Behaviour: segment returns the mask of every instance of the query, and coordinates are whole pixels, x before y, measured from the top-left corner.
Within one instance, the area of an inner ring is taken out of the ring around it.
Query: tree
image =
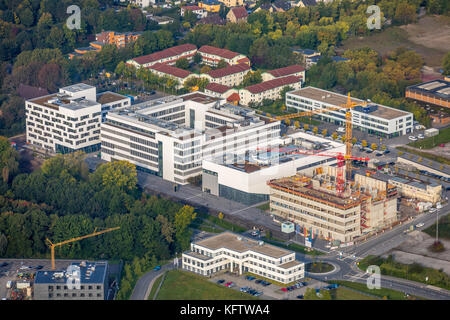
[[[316,135],[318,132],[318,128],[316,127],[313,128],[313,133]]]
[[[371,149],[375,151],[378,147],[377,144],[373,143],[371,145]]]
[[[335,140],[338,138],[338,134],[335,132],[334,131],[332,135],[331,135],[334,141]]]
[[[416,8],[412,5],[409,4],[405,1],[401,1],[397,6],[395,13],[394,19],[393,19],[395,23],[400,24],[406,24],[411,23],[416,21]]]
[[[256,84],[262,82],[262,74],[261,70],[256,70],[258,71],[251,71],[246,74],[243,79],[243,84],[242,82],[243,87],[245,87]]]
[[[291,120],[290,119],[286,119],[285,121],[286,125],[290,126],[291,124]]]
[[[321,133],[324,137],[326,137],[328,133],[328,130],[327,129],[323,129]]]
[[[202,60],[202,56],[197,52],[196,52],[193,57],[193,61],[196,65],[197,64],[201,63]]]
[[[352,138],[352,143],[353,145],[357,143],[357,138],[355,137]]]
[[[450,52],[449,52],[444,56],[442,64],[443,70],[443,74],[447,76],[450,76]]]
[[[304,124],[303,128],[305,129],[303,130],[309,130],[309,125],[308,124]]]
[[[205,74],[211,71],[213,69],[209,66],[206,65],[202,67],[201,66],[200,73],[204,73]]]
[[[224,62],[226,61],[222,59],[218,62],[217,67],[217,69],[220,69],[228,67],[228,63]]]
[[[300,128],[300,122],[299,121],[295,121],[294,124],[296,128]]]
[[[361,145],[362,143],[362,147],[367,147],[368,146],[368,142],[366,140],[362,140]]]
[[[219,212],[218,217],[220,220],[223,220],[224,214],[221,212]]]
[[[136,189],[137,183],[137,174],[135,165],[127,161],[121,161],[123,160],[106,163],[99,166],[92,177],[93,182],[98,181],[102,186],[116,187],[120,189],[132,191]]]
[[[189,61],[185,58],[181,58],[176,61],[175,66],[178,68],[184,69],[188,69],[189,67]],[[188,12],[190,12],[189,10]]]

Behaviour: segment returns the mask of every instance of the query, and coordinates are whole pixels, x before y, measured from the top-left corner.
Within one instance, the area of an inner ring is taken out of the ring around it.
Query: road
[[[151,290],[151,285],[153,280],[157,278],[160,275],[169,270],[174,269],[174,263],[168,263],[170,264],[163,265],[159,271],[155,271],[153,270],[146,273],[138,280],[133,290],[130,300],[147,300],[149,294]]]

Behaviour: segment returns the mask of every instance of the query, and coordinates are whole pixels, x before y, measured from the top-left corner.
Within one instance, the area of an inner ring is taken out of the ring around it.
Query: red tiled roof
[[[212,70],[207,74],[213,78],[219,78],[233,74],[246,71],[251,69],[250,65],[244,64],[238,64],[230,66],[224,68],[213,70]]]
[[[234,93],[232,94],[227,98],[227,102],[232,102],[236,101],[238,102],[240,101],[240,97],[238,93]]]
[[[288,77],[284,77],[271,80],[267,81],[257,84],[246,87],[244,89],[254,94],[263,92],[272,89],[282,86],[289,85],[289,84],[298,83],[301,79],[301,77],[293,76],[286,76]]]
[[[193,74],[192,73],[186,70],[182,69],[172,66],[161,63],[157,63],[147,68],[154,70],[167,74],[180,78],[185,78],[191,74]]]
[[[215,55],[219,56],[226,59],[231,59],[241,54],[231,51],[227,49],[222,49],[214,47],[207,45],[205,45],[198,49],[198,52],[203,53]]]
[[[218,93],[222,94],[231,89],[230,87],[221,84],[210,82],[205,88],[205,89]]]
[[[280,77],[290,75],[296,73],[301,72],[305,70],[302,66],[298,65],[293,65],[286,67],[268,71],[267,72],[275,77]]]
[[[196,49],[196,46],[192,44],[184,44],[176,46],[164,50],[147,55],[142,56],[132,59],[139,64],[144,64],[160,60],[161,59],[168,58],[174,56],[179,55],[185,52],[191,51]]]
[[[232,8],[231,10],[234,15],[236,19],[240,19],[248,17],[248,14],[246,9],[244,8],[246,7],[234,7],[236,8]]]
[[[181,8],[181,9],[186,10],[190,10],[194,11],[201,10],[202,8],[198,6],[194,5],[195,6],[186,6]]]
[[[244,57],[244,58],[237,60],[238,65],[240,63],[245,63],[250,64],[250,59],[248,57]]]

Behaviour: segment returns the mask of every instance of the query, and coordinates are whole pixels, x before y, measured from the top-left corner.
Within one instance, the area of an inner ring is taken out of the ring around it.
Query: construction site
[[[304,234],[310,234],[313,238],[318,237],[330,240],[338,240],[342,242],[351,242],[361,235],[387,227],[397,221],[397,205],[398,195],[396,187],[386,182],[367,176],[356,174],[353,180],[340,181],[339,167],[324,166],[314,170],[313,174],[309,176],[299,173],[294,176],[268,181],[270,189],[270,213],[284,220],[290,221],[298,225],[297,229],[304,230]]]

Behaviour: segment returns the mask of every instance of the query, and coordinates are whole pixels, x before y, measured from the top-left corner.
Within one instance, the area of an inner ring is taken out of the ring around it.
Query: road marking
[[[201,196],[203,193],[199,193],[199,194],[186,198],[183,198],[186,200]]]

